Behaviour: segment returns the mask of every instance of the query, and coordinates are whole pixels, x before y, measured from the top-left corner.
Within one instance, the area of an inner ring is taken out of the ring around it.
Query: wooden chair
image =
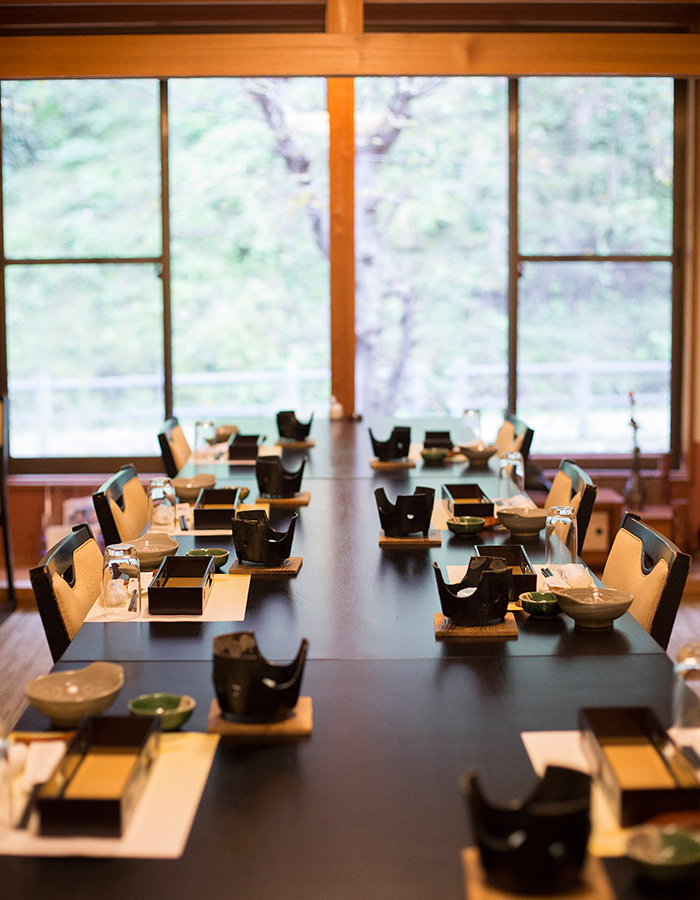
[[[171,478],[175,477],[188,460],[191,454],[191,450],[188,442],[176,417],[171,417],[165,421],[162,432],[158,436],[161,452],[166,473]]]
[[[88,524],[84,523],[73,527],[72,531],[47,552],[36,567],[30,570],[30,579],[54,663],[61,657],[80,628],[87,614],[100,594],[103,556]]]
[[[586,472],[575,463],[567,459],[562,459],[558,470],[545,501],[545,509],[555,506],[572,506],[576,513],[578,540],[578,553],[581,553],[597,493],[597,487]]]
[[[635,514],[627,512],[614,539],[602,576],[604,586],[629,592],[635,597],[629,610],[637,620],[663,648],[667,648],[686,581],[691,559],[689,555],[682,552],[667,538],[645,523]]]
[[[512,413],[508,413],[505,417],[503,424],[499,430],[495,442],[499,452],[520,452],[526,462],[529,454],[534,432],[527,424]]]
[[[10,526],[8,516],[8,505],[7,484],[9,448],[8,443],[8,404],[6,395],[0,395],[0,416],[1,422],[0,445],[0,525],[3,535],[3,543],[7,580],[7,602],[0,605],[0,620],[16,608],[16,596],[14,582]]]
[[[543,487],[541,472],[534,463],[529,460],[529,454],[534,434],[534,430],[512,413],[507,413],[503,423],[498,432],[495,442],[499,452],[520,452],[523,458],[525,477],[525,490],[538,490]]]
[[[148,515],[147,494],[138,478],[135,467],[130,464],[124,466],[114,475],[109,478],[92,496],[97,517],[106,545],[114,544],[135,539],[142,534],[148,523]]]

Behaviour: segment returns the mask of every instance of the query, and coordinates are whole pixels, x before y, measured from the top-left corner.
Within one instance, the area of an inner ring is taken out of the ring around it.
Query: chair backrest
[[[586,472],[575,463],[567,459],[562,459],[558,471],[554,478],[545,502],[546,510],[552,506],[570,506],[574,508],[577,518],[578,546],[578,553],[581,554],[597,493],[597,487]]]
[[[188,442],[176,417],[171,417],[165,421],[162,432],[158,436],[164,466],[168,477],[175,477],[188,460],[191,454],[191,450]]]
[[[16,597],[14,584],[13,563],[13,556],[11,543],[10,526],[8,518],[8,502],[7,483],[9,450],[8,445],[8,426],[9,422],[7,396],[0,393],[0,526],[2,533],[7,581],[7,602],[0,602],[0,621],[16,607]]]
[[[635,597],[629,611],[663,648],[667,647],[683,592],[691,560],[690,556],[682,552],[667,538],[645,523],[637,516],[628,512],[624,516],[614,540],[601,578],[605,586],[627,591]]]
[[[139,480],[134,466],[130,464],[122,467],[116,474],[112,476],[92,495],[96,513],[104,539],[105,545],[113,544],[135,539],[140,536],[146,527],[148,519],[147,494]]]
[[[88,524],[84,523],[73,527],[72,531],[47,552],[36,567],[30,570],[30,578],[47,639],[54,661],[58,660],[68,647],[100,593],[103,556]]]
[[[495,442],[499,452],[520,452],[526,462],[529,454],[534,432],[527,424],[512,413],[507,413],[497,435]]]

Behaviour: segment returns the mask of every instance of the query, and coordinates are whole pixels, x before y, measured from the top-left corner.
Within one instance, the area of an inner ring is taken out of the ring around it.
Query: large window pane
[[[673,79],[643,78],[562,77],[558,78],[524,78],[519,81],[520,105],[520,252],[527,255],[576,254],[670,254],[671,246],[673,154]]]
[[[631,453],[633,442],[630,420],[629,391],[634,391],[641,452],[667,451],[669,438],[671,331],[671,263],[563,263],[525,263],[519,283],[520,302],[518,354],[518,412],[535,429],[536,453]]]
[[[507,81],[500,78],[366,78],[356,80],[356,304],[358,409],[405,416],[460,411],[472,405],[492,412],[501,422],[507,396]]]
[[[16,457],[69,457],[155,455],[159,452],[156,438],[163,415],[162,289],[154,265],[55,265],[9,266],[6,271],[11,454]]]
[[[270,414],[282,408],[305,410],[329,405],[330,365],[328,235],[328,122],[324,79],[174,80],[169,87],[171,163],[173,353],[175,413],[186,421],[202,415],[213,416]]]
[[[5,250],[7,258],[153,257],[161,253],[159,127],[158,82],[129,80],[120,81],[94,80],[90,81],[34,81],[2,83]]]

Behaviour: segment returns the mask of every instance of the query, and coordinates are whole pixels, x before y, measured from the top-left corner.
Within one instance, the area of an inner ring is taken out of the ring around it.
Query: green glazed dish
[[[215,570],[220,571],[229,559],[229,551],[223,548],[194,548],[196,549],[189,550],[186,555],[192,557],[214,557]]]
[[[551,592],[539,592],[535,591],[521,594],[519,598],[522,608],[531,615],[540,618],[553,618],[560,614],[562,611],[555,594]]]
[[[424,461],[428,464],[436,464],[444,462],[448,455],[448,450],[443,447],[430,447],[421,449],[421,455]]]
[[[130,712],[135,715],[160,717],[161,730],[166,731],[177,729],[189,719],[196,705],[196,701],[191,696],[166,693],[146,694],[129,700],[127,705]]]
[[[627,847],[627,855],[632,861],[640,877],[662,885],[670,885],[691,877],[700,866],[700,832],[689,830],[673,825],[662,825],[646,824],[630,830]]]
[[[451,517],[447,519],[447,524],[450,531],[458,535],[475,534],[479,532],[484,528],[485,522],[484,518],[476,516],[460,516],[456,517]]]

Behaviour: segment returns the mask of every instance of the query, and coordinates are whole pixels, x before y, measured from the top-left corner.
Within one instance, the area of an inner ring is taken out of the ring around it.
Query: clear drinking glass
[[[478,409],[466,409],[462,415],[461,424],[461,429],[462,443],[467,444],[474,442],[482,443],[481,430],[481,411]]]
[[[100,602],[105,618],[124,620],[137,618],[141,611],[140,562],[134,546],[126,543],[107,546],[104,553]]]
[[[171,480],[164,477],[159,477],[150,479],[148,491],[148,530],[169,532],[175,529],[176,513],[176,496]]]
[[[524,495],[524,463],[522,455],[518,452],[503,452],[498,455],[498,497],[504,503],[510,498]]]
[[[216,427],[214,422],[202,420],[195,423],[195,460],[211,459],[213,452],[213,447],[216,437]]]
[[[578,541],[577,536],[577,520],[575,510],[569,506],[550,507],[547,514],[545,531],[546,561],[547,567],[575,564],[577,560]]]
[[[674,668],[673,711],[673,724],[675,729],[700,729],[700,642],[691,642],[681,647]]]

